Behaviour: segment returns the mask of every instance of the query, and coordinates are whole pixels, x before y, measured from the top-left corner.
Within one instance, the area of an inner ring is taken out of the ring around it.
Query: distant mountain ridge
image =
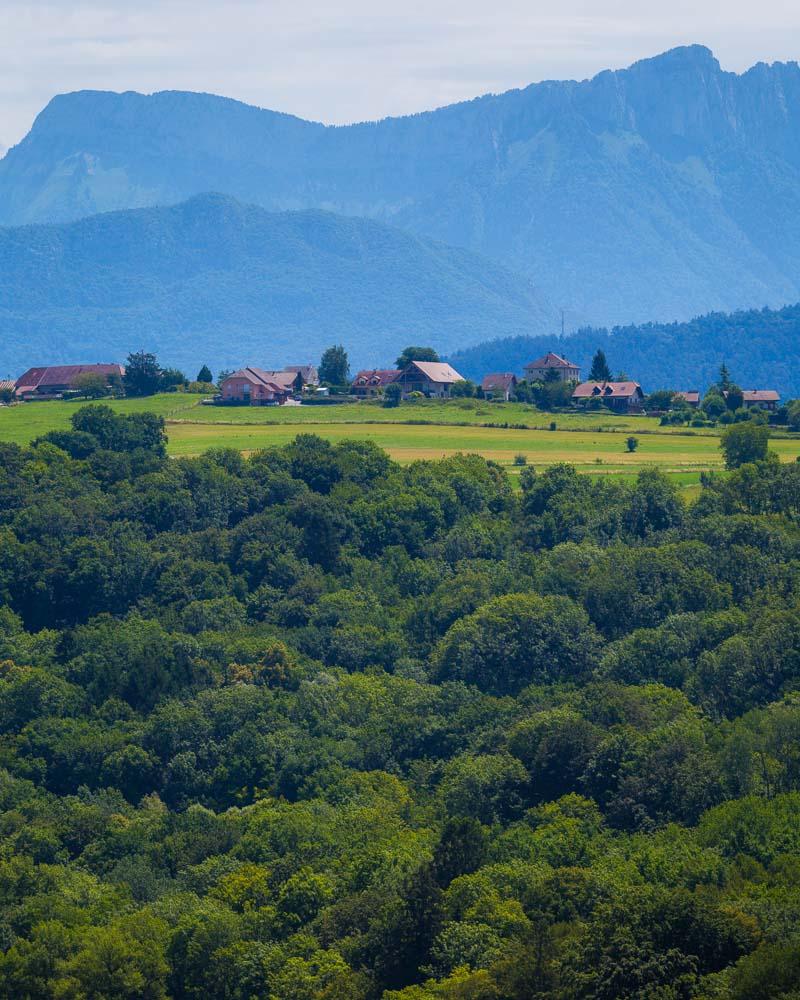
[[[686,323],[646,324],[609,330],[586,328],[564,338],[523,336],[499,339],[451,353],[448,360],[467,377],[478,379],[487,372],[510,371],[522,376],[524,365],[548,350],[554,350],[578,364],[586,378],[595,350],[603,348],[614,374],[624,371],[628,376],[640,382],[647,393],[660,388],[705,390],[718,379],[720,366],[725,362],[734,380],[744,388],[776,388],[785,399],[800,396],[800,303],[778,310],[760,309],[727,314],[715,313],[698,317]]]
[[[220,367],[316,362],[325,346],[344,342],[355,365],[382,365],[409,343],[436,343],[445,351],[494,336],[499,329],[513,333],[553,328],[556,314],[525,279],[470,252],[421,239],[376,222],[311,211],[274,214],[218,195],[202,195],[176,206],[107,213],[68,224],[0,228],[0,379],[35,364],[124,360],[128,352],[143,347],[155,351],[163,362],[184,366],[190,375],[205,361]]]
[[[56,97],[40,114],[28,136],[0,162],[0,223],[60,222],[107,210],[175,203],[213,189],[274,211],[314,208],[373,218],[492,258],[532,278],[554,303],[600,324],[683,318],[710,310],[782,304],[800,300],[800,70],[796,63],[757,64],[742,75],[723,71],[709,49],[691,45],[582,82],[547,82],[417,115],[343,127],[329,127],[211,95],[169,92],[151,95],[83,92]]]

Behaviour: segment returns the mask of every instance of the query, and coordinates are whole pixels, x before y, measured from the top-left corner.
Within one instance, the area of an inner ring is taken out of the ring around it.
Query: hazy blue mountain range
[[[176,206],[108,213],[67,224],[0,228],[0,377],[39,363],[122,360],[130,350],[145,347],[194,373],[202,361],[218,367],[248,363],[264,366],[317,361],[323,349],[336,341],[346,344],[354,364],[383,366],[408,344],[435,342],[443,351],[489,338],[500,330],[518,334],[534,329],[541,333],[555,326],[555,313],[540,300],[529,281],[469,252],[419,238],[370,220],[345,218],[317,211],[274,213],[240,204],[225,196],[203,195]]]
[[[512,371],[521,374],[525,364],[549,350],[554,350],[579,364],[585,377],[598,346],[604,349],[614,374],[623,371],[641,383],[646,392],[659,388],[704,389],[717,380],[721,362],[725,361],[734,379],[744,388],[775,388],[786,398],[800,396],[800,304],[778,310],[766,309],[704,315],[685,323],[649,324],[613,329],[583,329],[564,338],[520,336],[500,339],[452,353],[448,359],[465,376],[476,379],[488,372]]]
[[[315,208],[385,221],[412,233],[470,249],[529,275],[553,302],[600,324],[682,319],[707,310],[783,304],[800,300],[800,70],[796,63],[757,65],[742,75],[722,71],[709,49],[691,45],[582,82],[546,82],[418,115],[344,127],[329,127],[205,94],[166,92],[152,95],[82,92],[56,97],[38,117],[29,135],[0,161],[0,223],[62,222],[101,211],[179,202],[198,193],[217,190],[274,211]]]

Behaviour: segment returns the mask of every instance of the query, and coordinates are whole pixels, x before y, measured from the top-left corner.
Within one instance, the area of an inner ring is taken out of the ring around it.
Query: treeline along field
[[[767,459],[706,480],[690,506],[659,470],[643,470],[632,482],[578,475],[570,464],[522,470],[517,492],[502,467],[473,455],[399,465],[370,441],[331,442],[311,433],[245,457],[229,447],[170,459],[160,416],[92,407],[74,411],[72,425],[25,446],[0,443],[0,998],[299,1000],[555,1000],[793,997],[800,988],[800,757],[800,464]]]
[[[201,405],[196,396],[174,393],[139,399],[107,401],[117,413],[151,412],[167,419],[168,453],[175,456],[197,455],[211,447],[230,447],[247,453],[291,441],[297,433],[307,430],[335,444],[351,439],[372,441],[399,462],[437,458],[464,452],[484,455],[518,474],[521,467],[512,464],[520,454],[528,464],[541,467],[567,460],[582,472],[607,475],[631,475],[643,468],[659,467],[680,483],[698,483],[701,472],[722,467],[718,430],[662,426],[652,417],[603,413],[546,413],[526,404],[455,400],[444,402],[422,401],[391,410],[373,403],[288,407],[218,407]],[[56,401],[0,409],[0,439],[24,445],[48,431],[67,429],[81,402]],[[800,457],[800,435],[774,434],[771,447],[784,462]],[[632,432],[639,436],[636,452],[627,452],[626,438]]]

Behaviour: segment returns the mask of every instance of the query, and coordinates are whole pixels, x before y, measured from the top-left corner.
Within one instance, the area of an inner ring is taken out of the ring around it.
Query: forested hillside
[[[470,249],[528,276],[555,303],[597,325],[687,318],[703,311],[783,305],[800,299],[800,70],[796,63],[757,64],[741,75],[724,71],[709,50],[695,44],[583,81],[550,81],[417,115],[343,127],[329,127],[206,94],[167,92],[155,94],[84,92],[58,96],[40,113],[29,135],[0,161],[0,223],[61,222],[104,211],[176,203],[203,192],[218,191],[275,211],[308,207],[375,218],[412,233]]]
[[[776,310],[762,309],[727,314],[715,313],[698,317],[686,323],[647,324],[617,328],[613,330],[586,328],[564,338],[526,336],[503,338],[451,353],[450,360],[467,378],[479,379],[487,372],[513,371],[521,376],[525,364],[550,350],[556,350],[581,366],[584,377],[588,373],[594,353],[599,347],[604,350],[615,374],[623,370],[650,391],[660,388],[704,389],[716,381],[721,363],[725,362],[742,386],[749,388],[775,388],[787,398],[800,395],[800,304]]]
[[[0,229],[0,377],[20,373],[31,365],[124,359],[131,349],[144,347],[189,370],[198,368],[198,358],[211,359],[216,368],[235,368],[248,363],[269,368],[316,361],[331,342],[344,342],[355,366],[382,366],[409,342],[436,343],[443,351],[495,336],[498,331],[543,332],[553,325],[554,313],[527,280],[469,252],[415,237],[370,220],[344,218],[320,211],[272,213],[220,196],[202,195],[178,206],[103,214],[65,226],[30,226]]]
[[[800,765],[800,465],[768,461],[709,479],[692,507],[654,470],[628,484],[575,474],[569,466],[524,470],[519,494],[500,468],[473,455],[399,467],[367,442],[331,445],[311,435],[247,458],[223,449],[192,459],[166,460],[160,418],[93,407],[77,411],[71,429],[25,447],[0,446],[0,998],[50,1000],[208,1000],[460,1000],[791,999],[800,989]]]

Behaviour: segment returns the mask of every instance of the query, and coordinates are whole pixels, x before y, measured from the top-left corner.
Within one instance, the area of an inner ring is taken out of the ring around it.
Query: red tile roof
[[[613,382],[586,381],[577,386],[572,394],[572,398],[579,399],[594,398],[628,398],[641,392],[641,387],[639,383],[633,381]]]
[[[260,385],[271,392],[280,393],[287,393],[292,391],[290,386],[277,381],[274,378],[275,372],[266,372],[259,368],[240,368],[238,372],[232,372],[225,380],[224,384],[234,378],[243,379],[253,385]]]
[[[124,373],[124,368],[118,364],[86,364],[82,365],[47,366],[32,368],[25,372],[16,382],[18,391],[32,391],[39,388],[66,386],[70,387],[77,376],[87,373],[97,374],[107,378],[113,375],[121,377]]]
[[[250,366],[232,373],[226,380],[235,378],[244,379],[255,385],[261,385],[278,392],[291,392],[295,385],[298,372],[282,372],[268,371]]]
[[[779,401],[780,397],[777,391],[773,390],[752,390],[742,390],[744,402],[775,402]]]
[[[375,387],[382,387],[394,381],[400,373],[400,370],[395,369],[391,370],[374,370],[362,370],[357,373],[351,384],[355,387],[362,387],[366,386]]]
[[[700,399],[700,394],[699,390],[687,390],[685,391],[675,391],[674,396],[684,399],[687,403],[699,403]]]
[[[284,371],[302,375],[304,383],[309,383],[318,381],[318,372],[316,367],[310,364],[304,365],[289,365],[285,366]]]
[[[463,381],[463,377],[453,368],[448,363],[438,362],[434,362],[412,361],[404,371],[406,372],[415,367],[429,381],[436,383],[449,384],[460,381]]]
[[[266,376],[268,380],[283,388],[285,391],[291,391],[298,387],[298,376],[300,373],[300,383],[303,379],[301,373],[291,370],[286,369],[278,371],[274,370],[265,371],[257,369],[262,376]]]
[[[516,376],[512,373],[492,373],[484,376],[481,383],[481,387],[484,392],[494,389],[500,389],[505,392],[514,387],[517,381]]]
[[[578,368],[578,365],[552,352],[548,353],[525,366],[525,369],[548,368],[562,368],[566,367],[573,368]]]

